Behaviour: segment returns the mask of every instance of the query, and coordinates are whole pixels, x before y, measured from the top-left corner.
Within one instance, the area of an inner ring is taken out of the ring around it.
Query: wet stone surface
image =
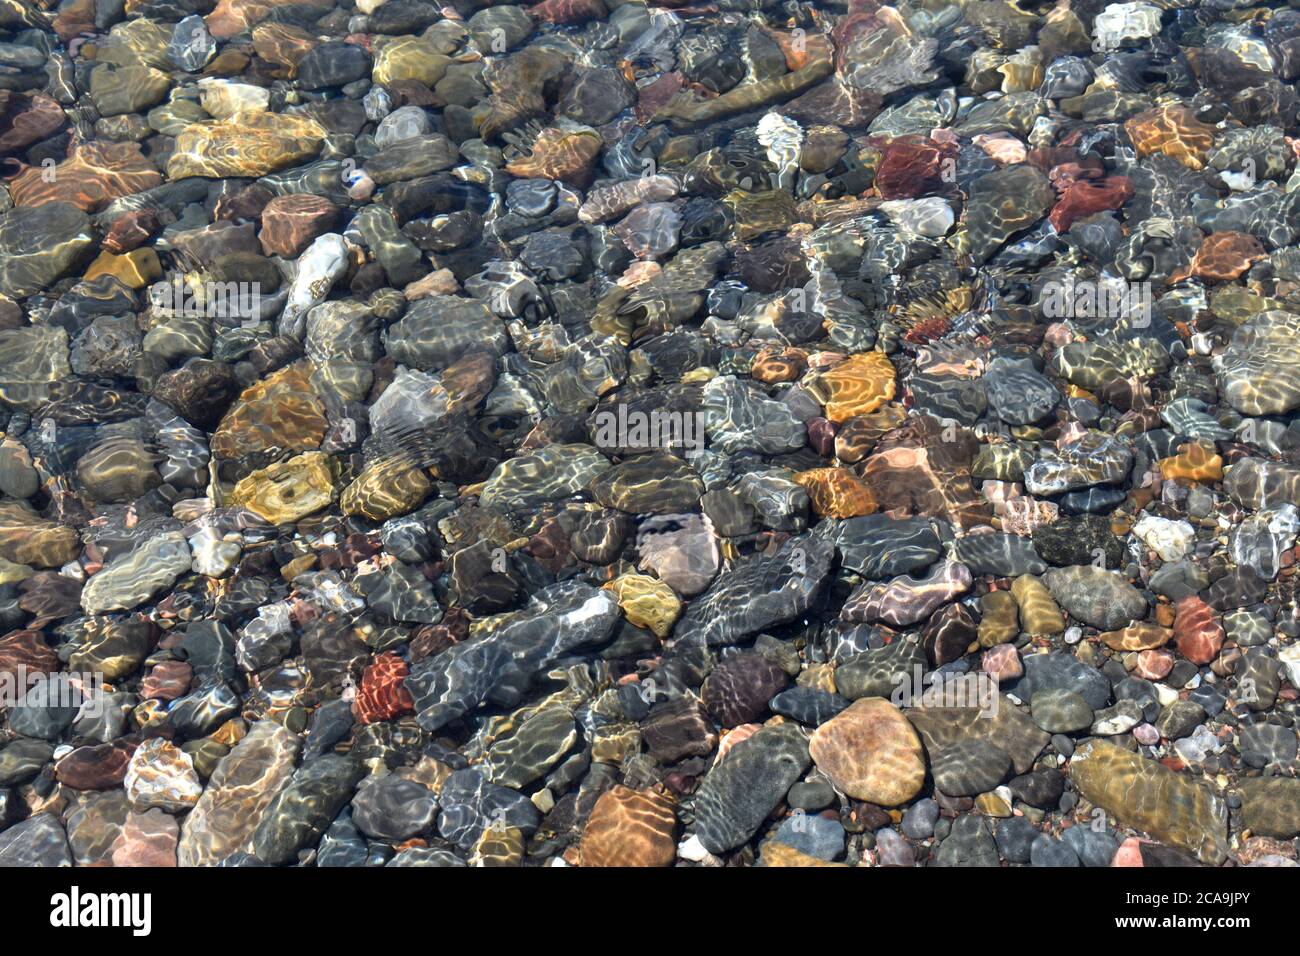
[[[1000,2],[629,3],[372,0],[0,3],[0,677],[19,691],[0,703],[0,864],[55,866],[926,866],[1295,865],[1298,860],[1300,411],[1300,15],[1280,2],[1013,5]]]

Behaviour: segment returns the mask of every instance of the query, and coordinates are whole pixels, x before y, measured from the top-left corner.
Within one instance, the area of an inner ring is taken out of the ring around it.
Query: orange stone
[[[1176,605],[1176,616],[1174,628],[1174,636],[1178,652],[1197,665],[1207,665],[1217,656],[1223,645],[1225,633],[1213,609],[1197,595],[1189,595],[1179,600]]]
[[[622,785],[616,785],[598,798],[590,814],[580,845],[580,863],[586,867],[669,867],[675,859],[677,823],[674,802],[667,796],[655,790],[634,790]]]
[[[27,167],[9,182],[10,193],[15,206],[36,207],[52,202],[70,202],[88,213],[98,212],[115,199],[147,190],[163,184],[163,175],[143,154],[139,145],[133,142],[119,143],[97,141],[82,144],[74,148],[63,162],[48,166]]]
[[[1190,266],[1189,275],[1211,282],[1227,282],[1235,280],[1245,273],[1255,261],[1267,257],[1264,247],[1253,235],[1237,232],[1217,232],[1209,235],[1203,240]]]
[[[877,510],[877,504],[870,488],[864,481],[843,468],[828,467],[808,470],[795,475],[795,481],[807,491],[812,508],[816,514],[823,517],[844,518],[872,514]]]
[[[903,712],[882,697],[860,699],[818,727],[810,738],[809,749],[814,762],[835,787],[850,797],[886,807],[902,805],[914,797],[924,785],[926,770],[921,739]]]
[[[1159,464],[1163,478],[1167,480],[1180,479],[1194,482],[1211,483],[1221,481],[1223,477],[1223,459],[1210,447],[1194,443],[1187,443],[1182,446],[1176,455],[1160,460]]]
[[[762,350],[756,357],[751,368],[751,377],[757,381],[769,384],[793,381],[803,374],[807,366],[807,356],[802,350],[793,348],[770,348]]]
[[[211,453],[218,459],[240,458],[253,453],[275,449],[291,452],[317,449],[329,428],[324,408],[311,382],[312,364],[304,361],[285,367],[245,390],[223,418],[210,443]]]
[[[869,415],[856,416],[847,420],[835,435],[835,456],[843,462],[853,464],[868,456],[882,436],[903,424],[907,416],[901,405],[889,403]]]
[[[895,395],[895,368],[883,352],[873,351],[855,355],[816,377],[812,384],[812,390],[824,404],[826,418],[835,423],[841,423],[854,416],[874,413]]]
[[[1162,647],[1174,635],[1170,629],[1144,622],[1140,622],[1116,631],[1103,632],[1099,636],[1100,640],[1113,650],[1124,651],[1143,651]]]
[[[1190,169],[1199,170],[1205,166],[1205,155],[1214,143],[1214,128],[1197,119],[1193,110],[1181,105],[1157,107],[1134,116],[1125,123],[1125,129],[1140,157],[1162,152]]]

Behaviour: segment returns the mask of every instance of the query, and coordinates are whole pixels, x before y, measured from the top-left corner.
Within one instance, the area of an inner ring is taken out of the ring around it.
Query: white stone
[[[1278,653],[1278,659],[1285,671],[1289,682],[1295,687],[1300,687],[1300,642],[1283,648]]]
[[[318,237],[297,261],[298,270],[289,292],[287,302],[278,324],[278,333],[300,340],[304,337],[306,315],[313,307],[326,299],[332,287],[347,271],[349,256],[348,244],[340,234],[328,233]]]
[[[229,572],[241,556],[242,548],[238,535],[222,536],[215,528],[205,527],[188,540],[193,553],[192,569],[195,573],[213,577],[220,577]]]
[[[1165,562],[1178,561],[1187,555],[1195,544],[1195,531],[1191,524],[1182,520],[1173,520],[1150,514],[1146,514],[1134,525],[1133,532]]]
[[[918,236],[937,238],[946,235],[953,226],[955,219],[952,208],[943,198],[933,196],[917,199],[891,200],[880,203],[879,207],[902,232]]]
[[[1109,5],[1094,19],[1094,49],[1101,52],[1117,50],[1126,42],[1143,40],[1158,35],[1161,28],[1161,11],[1156,7],[1146,3],[1135,2]]]
[[[266,112],[270,107],[270,91],[265,88],[232,80],[208,77],[199,81],[201,105],[205,111],[218,120],[223,120],[241,112]]]

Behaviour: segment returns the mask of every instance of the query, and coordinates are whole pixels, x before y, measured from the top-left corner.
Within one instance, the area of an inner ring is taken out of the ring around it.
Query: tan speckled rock
[[[919,792],[925,780],[925,762],[920,738],[903,713],[884,698],[862,698],[817,728],[810,741],[809,750],[816,765],[841,790],[850,797],[884,806],[895,806],[905,803]]]

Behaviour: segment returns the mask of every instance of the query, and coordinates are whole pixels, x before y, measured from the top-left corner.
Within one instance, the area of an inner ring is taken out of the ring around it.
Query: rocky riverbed
[[[1300,10],[1274,0],[800,2],[551,0],[525,6],[470,0],[0,0],[0,866],[1295,866],[1300,832],[1300,615],[1296,605],[1300,488]]]

